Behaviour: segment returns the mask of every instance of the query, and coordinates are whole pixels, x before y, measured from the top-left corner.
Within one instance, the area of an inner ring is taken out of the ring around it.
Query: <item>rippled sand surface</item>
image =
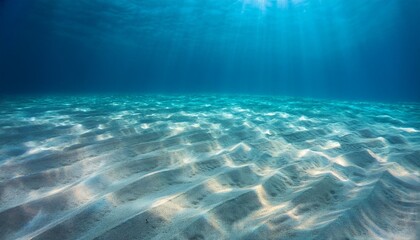
[[[237,96],[192,96],[57,97],[5,99],[0,101],[0,239],[274,239],[418,239],[420,224],[420,104],[386,104],[322,101],[286,98]]]

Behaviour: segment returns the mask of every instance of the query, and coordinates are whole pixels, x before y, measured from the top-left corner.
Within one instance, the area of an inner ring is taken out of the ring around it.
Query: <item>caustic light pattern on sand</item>
[[[186,96],[132,96],[122,97],[26,98],[2,101],[0,113],[0,239],[32,238],[37,239],[324,239],[413,239],[418,238],[420,198],[420,106],[413,104],[384,104],[323,101],[262,97]]]

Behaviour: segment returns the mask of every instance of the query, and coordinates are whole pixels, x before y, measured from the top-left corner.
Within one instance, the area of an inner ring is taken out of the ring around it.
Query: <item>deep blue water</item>
[[[420,101],[420,81],[420,1],[414,0],[197,0],[2,0],[0,4],[0,92],[8,94],[22,93],[95,92],[164,92],[249,93],[328,98],[391,101]]]

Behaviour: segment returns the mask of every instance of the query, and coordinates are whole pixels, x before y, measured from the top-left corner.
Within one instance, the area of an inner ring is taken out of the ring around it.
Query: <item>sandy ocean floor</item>
[[[420,239],[420,104],[385,104],[311,100],[288,98],[233,96],[162,96],[72,97],[47,97],[4,99],[0,101],[0,239],[263,239]]]

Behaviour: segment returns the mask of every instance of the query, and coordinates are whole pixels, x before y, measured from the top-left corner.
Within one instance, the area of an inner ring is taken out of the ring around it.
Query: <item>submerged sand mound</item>
[[[0,239],[264,239],[418,239],[420,226],[420,106],[413,104],[383,104],[304,100],[290,98],[207,96],[133,96],[119,97],[29,98],[2,100],[0,110]]]

